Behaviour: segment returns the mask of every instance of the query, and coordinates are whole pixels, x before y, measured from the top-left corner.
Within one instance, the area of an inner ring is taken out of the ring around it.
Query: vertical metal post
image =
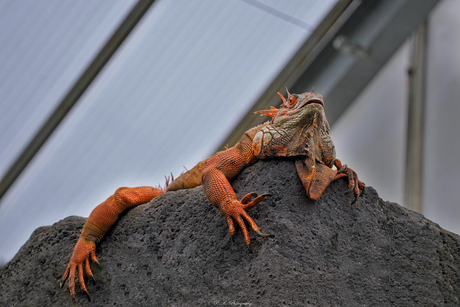
[[[407,132],[406,155],[405,186],[404,204],[408,208],[418,212],[422,211],[423,168],[423,156],[425,97],[425,87],[427,32],[427,22],[422,23],[414,34],[412,43],[411,66],[408,72],[409,81],[408,96],[408,115]]]

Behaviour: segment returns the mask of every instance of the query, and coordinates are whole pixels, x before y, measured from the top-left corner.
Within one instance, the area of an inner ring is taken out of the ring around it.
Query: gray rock
[[[239,197],[251,192],[264,193],[270,192],[273,196],[248,212],[262,230],[274,236],[267,238],[259,237],[251,231],[252,253],[246,248],[241,230],[237,229],[234,242],[230,237],[225,219],[218,210],[210,205],[200,187],[165,194],[128,212],[119,220],[98,246],[97,251],[102,267],[91,265],[97,281],[95,285],[87,280],[88,290],[93,300],[90,304],[77,286],[78,306],[334,306],[458,306],[460,293],[459,269],[460,237],[441,228],[421,215],[379,198],[375,190],[369,187],[356,205],[351,205],[352,195],[346,195],[347,181],[342,179],[333,183],[316,203],[308,199],[297,175],[292,161],[273,160],[260,162],[246,169],[234,180],[233,185]],[[0,306],[67,306],[71,304],[68,289],[59,289],[59,279],[64,271],[85,220],[80,217],[69,217],[51,226],[37,229],[15,257],[0,272]]]

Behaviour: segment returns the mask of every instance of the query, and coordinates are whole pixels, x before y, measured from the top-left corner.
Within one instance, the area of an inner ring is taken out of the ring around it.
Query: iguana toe
[[[354,183],[351,183],[351,187],[350,185],[349,187],[344,193],[344,194],[348,194],[352,191],[353,191],[355,187]]]
[[[229,232],[233,240],[233,236],[235,232],[235,228],[233,220],[237,222],[241,229],[245,238],[246,245],[250,245],[250,239],[248,230],[245,224],[245,220],[249,224],[252,229],[258,234],[265,237],[270,235],[261,232],[259,228],[251,217],[247,214],[246,209],[247,209],[255,205],[267,197],[262,195],[261,195],[258,196],[248,204],[244,204],[240,201],[236,200],[230,203],[224,204],[220,206],[221,211],[223,212],[226,217],[229,228]],[[251,194],[248,194],[242,198],[245,199],[247,196]]]
[[[250,202],[253,199],[251,198],[255,198],[259,195],[257,193],[253,192],[247,194],[239,201],[243,204],[246,204]]]

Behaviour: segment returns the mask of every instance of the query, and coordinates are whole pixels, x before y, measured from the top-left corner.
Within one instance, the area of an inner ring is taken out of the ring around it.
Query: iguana
[[[83,228],[80,236],[61,281],[61,288],[69,277],[69,288],[72,299],[76,297],[75,278],[78,278],[81,290],[90,298],[84,280],[84,273],[94,281],[90,266],[90,261],[98,263],[96,255],[96,245],[124,211],[135,206],[146,202],[166,192],[191,188],[201,185],[210,203],[220,208],[227,221],[231,237],[235,234],[234,219],[242,230],[246,244],[250,246],[250,238],[245,222],[260,236],[269,236],[262,232],[246,211],[264,200],[269,194],[258,195],[251,193],[238,200],[229,181],[240,173],[242,169],[262,159],[280,157],[289,157],[294,159],[297,172],[309,198],[315,200],[319,198],[330,183],[338,178],[347,177],[349,182],[349,191],[353,191],[356,201],[361,192],[364,192],[365,184],[359,180],[355,172],[336,159],[334,145],[329,135],[330,127],[325,115],[323,96],[313,91],[301,94],[288,94],[287,99],[279,93],[283,101],[279,109],[273,107],[269,110],[262,110],[255,113],[272,117],[271,121],[257,126],[247,131],[235,146],[222,151],[203,161],[171,182],[167,181],[165,188],[144,187],[120,188],[92,211]]]

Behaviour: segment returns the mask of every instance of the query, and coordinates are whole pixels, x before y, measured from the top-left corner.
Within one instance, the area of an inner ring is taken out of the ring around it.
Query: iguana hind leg
[[[151,187],[119,188],[119,189],[105,201],[96,207],[91,213],[84,226],[78,242],[75,246],[67,268],[61,279],[61,289],[66,281],[69,277],[69,288],[71,297],[74,300],[76,296],[75,285],[75,279],[78,277],[80,288],[87,296],[90,301],[90,298],[84,280],[84,271],[89,278],[94,279],[90,268],[89,259],[93,262],[97,262],[95,251],[96,245],[115,222],[123,211],[143,203],[145,203],[158,196],[164,193],[163,190]]]

